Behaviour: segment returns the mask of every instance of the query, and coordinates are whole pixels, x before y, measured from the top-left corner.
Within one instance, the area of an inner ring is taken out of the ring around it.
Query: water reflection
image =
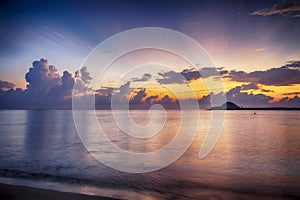
[[[167,167],[155,172],[134,175],[118,172],[106,167],[93,158],[86,150],[78,137],[73,120],[72,111],[52,111],[34,110],[32,111],[0,111],[0,169],[6,169],[58,176],[60,181],[62,177],[70,177],[97,184],[102,186],[108,183],[113,186],[128,187],[138,189],[146,189],[158,191],[167,197],[197,197],[202,195],[211,194],[212,189],[218,198],[224,190],[228,191],[267,192],[279,194],[299,194],[300,188],[300,125],[300,112],[286,111],[256,111],[256,115],[248,111],[228,111],[222,135],[212,152],[204,159],[198,159],[198,153],[210,122],[210,111],[200,111],[201,119],[197,137],[190,148],[179,160]],[[105,132],[113,142],[124,149],[145,152],[157,149],[165,145],[173,138],[178,126],[177,111],[172,111],[167,120],[166,129],[150,140],[140,142],[141,139],[134,140],[115,127],[110,111],[96,111],[98,118],[104,126]],[[95,125],[89,123],[93,111],[86,111],[81,113],[86,130],[94,131]],[[136,111],[132,116],[141,122],[144,118],[142,111]],[[111,162],[121,163],[123,158],[111,154],[111,152],[105,154],[114,158]],[[190,112],[190,117],[195,117],[199,115],[198,111]],[[163,157],[156,157],[158,161],[164,159]],[[92,136],[97,140],[97,134]],[[97,145],[104,145],[100,141]]]
[[[50,116],[44,113],[48,111],[42,111],[30,110],[26,112],[26,129],[24,145],[24,152],[26,152],[28,158],[31,159],[35,159],[41,156],[38,155],[41,154],[44,146],[47,147],[47,145],[45,146],[46,139],[46,135],[49,131],[48,128],[49,120],[46,119],[50,117]]]
[[[72,111],[56,110],[30,110],[26,112],[26,122],[23,147],[24,156],[20,161],[20,165],[25,165],[25,170],[36,170],[40,172],[53,174],[61,174],[65,175],[69,173],[73,173],[78,170],[78,166],[81,167],[81,163],[91,159],[89,154],[87,153],[78,136],[75,128],[72,113]]]

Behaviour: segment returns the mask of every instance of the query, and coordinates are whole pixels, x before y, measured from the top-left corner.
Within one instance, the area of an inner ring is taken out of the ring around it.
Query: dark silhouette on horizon
[[[239,110],[243,109],[232,102],[227,102],[222,105],[217,107],[212,107],[212,110]]]
[[[300,107],[268,107],[240,107],[234,103],[232,102],[227,102],[220,106],[213,107],[210,109],[207,110],[300,110]],[[252,113],[255,115],[256,113],[257,112]]]

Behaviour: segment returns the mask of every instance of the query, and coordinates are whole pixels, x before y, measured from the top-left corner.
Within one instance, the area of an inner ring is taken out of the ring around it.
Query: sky
[[[196,91],[197,100],[204,100],[212,92],[217,96],[227,95],[227,98],[245,106],[300,106],[298,96],[300,92],[300,2],[292,0],[279,1],[259,1],[253,0],[229,1],[173,1],[169,0],[163,1],[154,0],[150,1],[63,1],[12,1],[3,2],[0,8],[0,63],[1,97],[3,102],[8,101],[7,92],[14,93],[13,98],[18,99],[20,94],[29,96],[26,104],[38,105],[30,100],[39,91],[44,91],[44,97],[55,94],[61,96],[60,101],[66,100],[71,93],[71,86],[76,78],[75,72],[79,70],[77,74],[81,79],[82,85],[87,85],[98,79],[91,67],[83,68],[83,61],[98,44],[111,36],[130,29],[144,27],[159,27],[171,29],[183,33],[192,38],[202,45],[215,65],[224,85],[224,91],[208,91],[203,79],[216,80],[214,76],[208,77],[198,76],[192,67],[174,59],[168,68],[153,70],[156,66],[149,66],[122,81],[117,82],[118,77],[108,77],[107,81],[95,88],[104,93],[121,93],[121,86],[127,87],[130,92],[126,98],[132,98],[137,95],[141,95],[141,99],[134,99],[145,102],[148,97],[152,99],[157,96],[156,100],[161,101],[166,96],[174,101],[176,97],[170,90],[180,91],[179,99],[187,100],[194,97],[189,88]],[[155,55],[159,58],[165,57],[156,52],[146,52],[139,58]],[[85,81],[85,71],[90,71],[90,80]],[[142,88],[135,86],[141,82],[148,82],[146,86]],[[121,73],[121,61],[114,71]],[[179,76],[183,76],[187,80],[181,80]],[[36,78],[29,78],[28,73]],[[36,67],[32,64],[37,60]]]

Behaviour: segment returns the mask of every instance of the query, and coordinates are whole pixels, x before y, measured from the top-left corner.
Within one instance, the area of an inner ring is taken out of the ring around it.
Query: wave
[[[292,194],[290,192],[276,191],[272,191],[264,190],[267,188],[262,188],[262,190],[256,190],[245,187],[235,187],[211,185],[203,183],[188,181],[170,180],[170,181],[155,179],[141,175],[142,179],[134,178],[123,178],[125,177],[107,179],[95,180],[72,177],[63,176],[51,174],[34,172],[28,172],[20,170],[8,169],[0,169],[0,177],[38,181],[43,181],[69,184],[70,185],[81,185],[98,188],[103,188],[117,190],[120,194],[120,190],[129,192],[128,194],[116,195],[115,193],[114,197],[120,197],[125,196],[131,193],[131,195],[143,195],[155,197],[154,199],[197,199],[210,198],[214,197],[222,199],[242,198],[249,199],[255,198],[286,199],[297,199],[300,197],[298,193]]]

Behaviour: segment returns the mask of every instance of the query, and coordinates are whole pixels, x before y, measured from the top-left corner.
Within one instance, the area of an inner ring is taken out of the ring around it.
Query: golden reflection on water
[[[166,167],[157,171],[141,174],[127,174],[106,167],[91,156],[81,143],[75,129],[71,111],[1,111],[0,150],[0,169],[6,169],[13,170],[8,175],[14,175],[18,178],[19,171],[28,175],[34,172],[36,177],[43,179],[45,175],[57,177],[71,177],[82,180],[90,180],[97,183],[109,183],[115,185],[125,185],[144,190],[148,189],[160,191],[163,196],[170,197],[183,196],[192,198],[201,196],[210,197],[227,194],[229,198],[233,191],[249,193],[253,192],[300,195],[300,111],[254,111],[258,114],[253,115],[253,111],[226,111],[226,117],[222,133],[215,147],[204,159],[198,159],[199,151],[211,122],[211,111],[195,110],[189,113],[190,118],[200,117],[198,132],[190,148],[177,161]],[[167,111],[167,120],[164,128],[156,136],[146,139],[138,139],[123,133],[115,124],[110,112],[99,110],[96,114],[107,136],[113,143],[126,150],[136,152],[149,152],[163,147],[171,141],[178,130],[180,117],[178,109]],[[146,111],[132,111],[131,116],[140,126],[149,124],[149,118]],[[82,115],[86,131],[94,131],[98,125],[90,124],[92,111],[84,111]],[[113,162],[119,164],[123,162],[123,158],[108,151],[106,155],[111,157]],[[156,156],[156,161],[164,160],[164,156]],[[97,134],[93,134],[91,139],[97,141]],[[160,116],[151,119],[159,123]],[[93,145],[108,145],[100,142]]]
[[[225,185],[235,187],[250,187],[267,190],[276,187],[286,186],[286,191],[300,184],[299,172],[300,160],[300,138],[298,134],[300,133],[300,113],[295,111],[288,112],[282,111],[257,111],[255,116],[252,111],[226,111],[226,117],[222,134],[215,147],[209,155],[203,159],[198,159],[198,153],[206,133],[210,125],[211,115],[210,111],[192,111],[190,117],[197,117],[200,112],[200,124],[197,135],[193,143],[187,152],[178,160],[166,168],[160,171],[155,175],[160,174],[160,179],[180,180],[198,183],[204,182],[209,185]],[[162,147],[172,140],[177,131],[180,118],[179,111],[168,111],[168,116],[166,124],[163,130],[154,137],[144,140],[125,136],[122,132],[114,131],[108,130],[107,134],[110,138],[114,138],[114,142],[122,148],[132,151],[141,152],[153,151]],[[147,120],[146,111],[137,111],[132,116],[134,120],[139,121]],[[161,157],[157,159],[165,159]],[[268,185],[267,189],[264,185]]]

